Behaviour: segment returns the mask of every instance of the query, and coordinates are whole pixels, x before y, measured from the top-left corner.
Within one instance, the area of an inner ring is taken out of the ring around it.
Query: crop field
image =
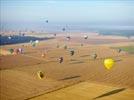
[[[66,40],[67,49],[64,49],[65,41],[60,43],[58,39],[49,40],[40,42],[39,44],[34,47],[32,47],[30,43],[19,44],[2,46],[2,50],[5,54],[0,56],[1,66],[0,68],[1,82],[0,86],[1,90],[0,96],[2,100],[6,100],[10,99],[12,100],[35,99],[39,100],[46,99],[51,100],[51,99],[55,100],[62,99],[60,100],[68,99],[75,100],[75,96],[78,95],[78,100],[85,100],[97,97],[97,95],[105,93],[105,92],[120,88],[125,88],[119,96],[122,100],[123,96],[124,98],[131,98],[127,100],[131,100],[134,96],[132,92],[134,88],[134,61],[133,63],[134,56],[125,51],[123,51],[120,53],[115,49],[110,48],[109,46],[99,45],[90,45],[86,44],[81,47],[79,42],[67,42]],[[111,58],[117,61],[111,70],[108,70],[104,67],[103,62],[105,58]],[[16,55],[10,55],[6,50],[9,48],[16,48],[23,47],[25,53]],[[38,79],[37,72],[39,71],[43,72],[44,76],[42,79]],[[71,57],[69,50],[73,48],[75,50],[75,54]],[[98,55],[97,59],[93,60],[91,56],[94,52]],[[59,63],[58,59],[62,56],[64,59],[63,63]],[[115,96],[110,96],[106,98],[112,97],[118,100],[118,92]],[[41,56],[43,52],[47,52],[46,56],[44,57]],[[59,48],[56,47],[57,43],[59,43]],[[95,90],[100,88],[99,92]],[[91,85],[91,90],[86,87],[90,87]],[[84,91],[80,91],[83,87]],[[89,95],[86,95],[88,91]],[[69,93],[68,88],[70,91]]]

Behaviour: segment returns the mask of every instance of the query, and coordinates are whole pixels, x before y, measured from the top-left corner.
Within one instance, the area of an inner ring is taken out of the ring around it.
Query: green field
[[[129,53],[134,54],[134,46],[122,46],[120,47],[111,47],[114,49],[120,49]]]

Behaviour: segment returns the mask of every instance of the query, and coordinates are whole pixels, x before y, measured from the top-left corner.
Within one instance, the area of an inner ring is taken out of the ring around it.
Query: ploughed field
[[[66,41],[64,43],[60,40],[52,39],[54,40],[49,40],[40,42],[33,48],[30,43],[11,45],[2,46],[3,51],[9,48],[19,48],[19,47],[23,48],[24,52],[23,54],[15,55],[10,55],[0,56],[0,69],[1,81],[0,85],[1,91],[0,96],[2,100],[6,100],[10,99],[14,100],[33,99],[38,99],[42,100],[44,98],[50,100],[60,100],[58,99],[49,98],[49,97],[61,95],[62,100],[67,97],[65,95],[68,88],[72,88],[68,90],[73,91],[66,94],[73,96],[69,98],[76,100],[75,97],[81,93],[79,88],[83,87],[85,91],[90,92],[88,93],[84,92],[83,95],[87,95],[84,99],[87,100],[88,98],[88,94],[95,94],[89,98],[89,100],[93,97],[92,99],[100,95],[105,91],[109,92],[108,91],[119,88],[124,88],[125,94],[126,99],[126,97],[134,98],[133,90],[134,88],[134,55],[123,51],[119,54],[116,49],[113,49],[107,45],[95,45],[85,44],[82,46],[80,46],[80,43]],[[112,58],[117,61],[111,70],[105,69],[103,62],[105,58]],[[39,79],[37,75],[38,70],[44,72],[44,79]],[[76,53],[71,57],[69,51],[72,47]],[[98,56],[96,60],[92,59],[90,55],[94,54],[95,52]],[[64,59],[63,63],[60,64],[58,59],[62,56]],[[100,87],[102,91],[98,92],[93,90],[93,86],[96,89]],[[40,56],[45,52],[47,52],[45,57]],[[86,86],[90,89],[90,85],[92,90],[87,90],[86,91]],[[68,47],[68,49],[64,49],[65,43]],[[59,44],[59,48],[56,48],[57,44]],[[105,89],[103,92],[103,87],[107,87]],[[84,88],[82,84],[86,84]],[[80,92],[77,95],[77,90]],[[127,95],[128,92],[131,95]],[[76,91],[74,95],[72,94]],[[42,94],[44,94],[43,96],[42,98]],[[118,100],[118,98],[114,97]]]

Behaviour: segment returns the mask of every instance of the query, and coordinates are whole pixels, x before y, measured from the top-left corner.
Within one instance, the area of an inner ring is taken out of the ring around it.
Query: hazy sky
[[[1,15],[0,13],[1,22],[12,23],[19,23],[38,22],[36,23],[46,20],[44,19],[48,19],[50,23],[91,23],[95,24],[99,23],[106,24],[104,23],[113,24],[119,24],[130,25],[134,25],[134,0],[0,0],[1,2]]]

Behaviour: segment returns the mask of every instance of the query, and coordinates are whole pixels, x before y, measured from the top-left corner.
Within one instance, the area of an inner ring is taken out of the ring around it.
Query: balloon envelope
[[[89,37],[86,35],[84,35],[84,39],[87,39]]]
[[[36,40],[35,43],[39,43],[39,40]]]
[[[64,45],[64,49],[67,49],[67,45]]]
[[[9,49],[9,52],[12,54],[14,51],[14,49]]]
[[[104,61],[104,65],[106,69],[111,69],[113,66],[115,62],[113,59],[105,59]]]
[[[90,56],[94,59],[98,58],[97,57],[97,54],[95,53]]]
[[[48,20],[46,20],[46,23],[48,23]]]
[[[37,74],[38,78],[40,79],[44,78],[44,73],[42,71],[38,71]]]
[[[65,31],[65,28],[62,28],[62,31]]]
[[[122,50],[120,49],[118,49],[119,54]]]
[[[13,37],[9,36],[8,39],[11,39]]]
[[[32,46],[35,47],[36,45],[35,41],[33,44],[32,42]]]

